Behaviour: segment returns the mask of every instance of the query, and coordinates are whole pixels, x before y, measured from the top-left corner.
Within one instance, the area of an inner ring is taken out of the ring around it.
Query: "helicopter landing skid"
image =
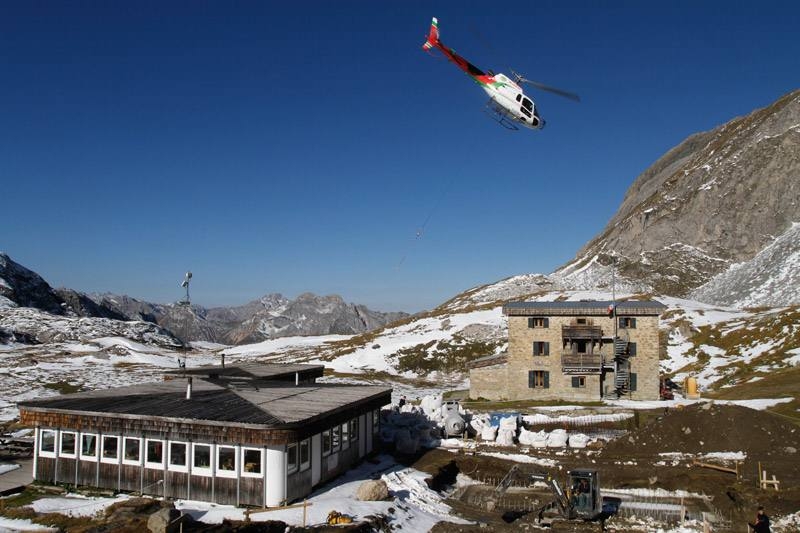
[[[490,118],[506,129],[513,131],[519,130],[519,128],[512,119],[509,118],[506,113],[502,111],[498,104],[494,100],[490,98],[489,102],[488,102],[484,111]]]

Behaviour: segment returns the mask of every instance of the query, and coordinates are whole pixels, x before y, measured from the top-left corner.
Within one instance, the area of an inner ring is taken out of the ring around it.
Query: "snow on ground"
[[[77,494],[67,494],[67,496],[51,498],[43,498],[35,501],[29,506],[39,513],[57,513],[74,517],[90,517],[95,516],[104,512],[106,508],[115,503],[128,499],[128,495],[119,495],[113,498],[101,497],[90,497]]]
[[[558,464],[555,460],[535,457],[523,454],[517,454],[494,452],[479,452],[479,455],[487,456],[519,463],[523,463],[536,464],[545,467],[554,467]]]
[[[793,401],[794,397],[786,397],[782,398],[755,399],[745,400],[719,400],[699,399],[695,400],[679,398],[672,400],[655,400],[651,401],[639,400],[604,400],[605,404],[628,409],[651,409],[672,408],[705,402],[710,402],[722,405],[736,405],[750,408],[756,410],[764,410],[779,404]]]
[[[17,464],[11,464],[3,463],[1,464],[0,465],[0,475],[4,474],[7,472],[9,472],[17,469],[21,466]]]
[[[220,352],[227,356],[230,355],[246,357],[269,355],[273,356],[283,355],[296,349],[320,346],[332,342],[350,339],[353,336],[345,335],[326,335],[324,336],[305,336],[283,337],[263,341],[258,343],[228,347]]]
[[[381,371],[398,376],[394,359],[398,350],[412,348],[421,344],[451,339],[453,335],[470,325],[475,324],[506,328],[506,319],[502,312],[501,306],[493,309],[423,318],[397,327],[386,329],[366,346],[361,346],[349,353],[330,361],[309,361],[318,364],[324,364],[335,371],[345,373],[361,373],[365,371]],[[403,376],[411,378],[417,376],[407,373]]]
[[[428,487],[424,481],[429,475],[411,468],[405,468],[395,463],[390,456],[380,456],[377,465],[367,461],[314,492],[307,500],[307,525],[324,523],[330,511],[335,510],[358,519],[371,515],[383,514],[390,518],[393,528],[408,531],[428,531],[439,521],[450,521],[458,523],[470,523],[453,515],[449,506],[444,503],[443,497]],[[244,520],[244,510],[233,507],[183,500],[178,500],[175,506],[203,523],[218,524],[225,519]],[[355,499],[356,490],[364,480],[379,477],[387,483],[392,499],[378,502],[363,502]],[[290,508],[251,513],[249,518],[253,521],[281,520],[291,525],[303,526],[303,507]],[[396,510],[392,515],[389,511],[390,506]]]
[[[45,526],[33,523],[31,520],[25,519],[13,519],[0,516],[0,533],[34,532],[55,532],[59,531],[59,528]]]

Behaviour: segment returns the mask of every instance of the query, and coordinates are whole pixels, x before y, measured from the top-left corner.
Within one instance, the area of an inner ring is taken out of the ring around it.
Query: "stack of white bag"
[[[548,434],[547,441],[547,447],[562,448],[567,446],[568,436],[566,430],[562,429],[557,429],[552,431]]]
[[[474,414],[469,424],[472,429],[479,435],[481,434],[484,427],[489,425],[490,416],[486,414]]]
[[[512,416],[500,418],[499,425],[499,429],[496,441],[500,446],[513,446],[517,430],[517,418]]]
[[[498,428],[487,424],[482,427],[481,434],[481,439],[485,441],[495,441],[497,434]]]
[[[590,438],[586,435],[581,433],[575,433],[570,435],[569,436],[569,446],[572,448],[586,448]]]
[[[442,394],[437,394],[435,395],[429,395],[425,396],[421,399],[420,406],[426,416],[432,421],[441,422],[441,409],[443,401]]]
[[[536,432],[529,431],[524,428],[520,428],[520,434],[518,438],[520,444],[538,448],[544,448],[547,444],[547,432],[543,430]]]

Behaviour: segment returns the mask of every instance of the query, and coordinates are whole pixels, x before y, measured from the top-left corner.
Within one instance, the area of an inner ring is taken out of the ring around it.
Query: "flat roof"
[[[306,422],[364,403],[385,398],[385,403],[390,402],[391,388],[382,386],[335,384],[302,384],[297,386],[283,382],[250,383],[193,379],[191,399],[186,399],[187,380],[175,378],[167,381],[70,394],[39,400],[28,400],[17,403],[22,408],[31,411],[39,411],[141,418],[156,417],[194,421],[205,421],[260,425],[270,427],[292,426]]]
[[[215,376],[267,379],[273,379],[281,377],[292,377],[297,373],[305,377],[310,374],[314,377],[321,377],[324,372],[324,365],[297,364],[287,363],[253,363],[240,363],[221,365],[211,365],[174,369],[165,372],[165,374],[174,375]]]
[[[607,315],[609,306],[614,303],[609,300],[588,300],[584,301],[511,302],[503,305],[503,313],[510,316],[563,315],[571,316],[580,315]],[[663,303],[653,300],[625,300],[616,302],[616,315],[621,316],[638,316],[647,315],[658,316],[667,308]]]

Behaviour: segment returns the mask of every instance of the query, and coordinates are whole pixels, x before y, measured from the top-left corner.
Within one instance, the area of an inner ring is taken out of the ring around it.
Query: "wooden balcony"
[[[601,326],[585,325],[569,325],[562,326],[562,338],[600,340],[603,336]]]
[[[599,373],[603,370],[603,365],[609,366],[609,361],[604,361],[602,354],[575,354],[571,352],[563,352],[561,356],[561,364],[563,373]]]

